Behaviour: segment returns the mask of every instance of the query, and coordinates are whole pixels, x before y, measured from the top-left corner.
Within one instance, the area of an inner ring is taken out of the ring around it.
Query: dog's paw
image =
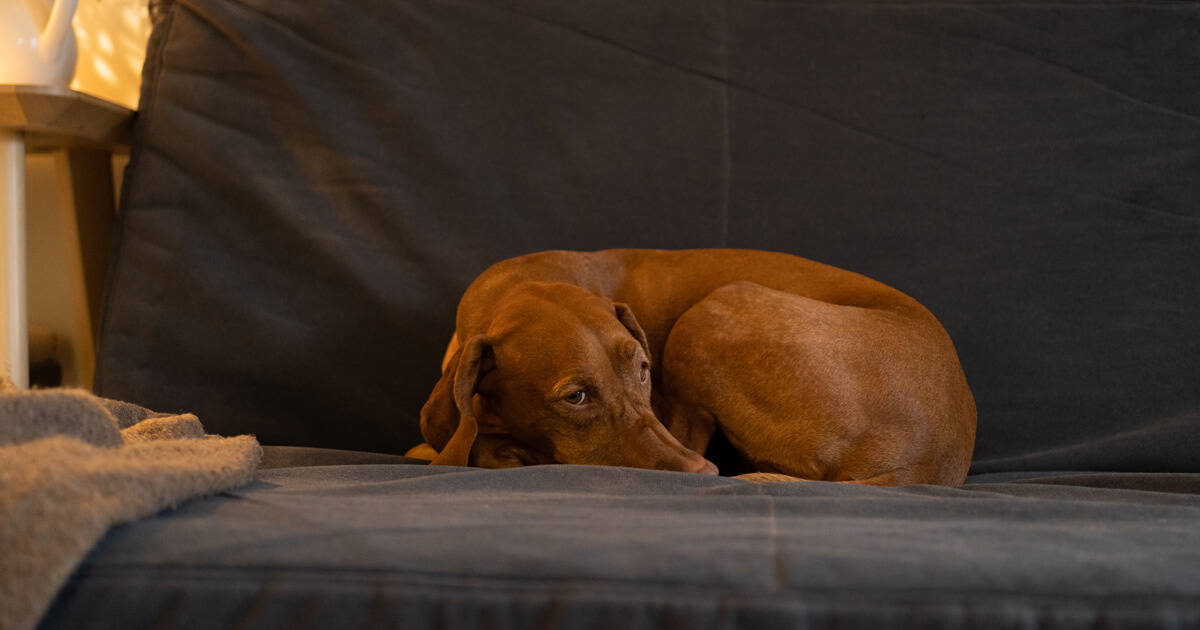
[[[410,449],[405,453],[405,457],[418,459],[431,460],[437,457],[438,453],[429,443],[422,443]]]
[[[733,478],[758,483],[781,482],[802,482],[808,480],[780,473],[760,472],[753,472],[734,476]]]

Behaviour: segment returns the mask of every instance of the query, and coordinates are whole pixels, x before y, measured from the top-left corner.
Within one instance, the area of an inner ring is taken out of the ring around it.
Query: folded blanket
[[[0,375],[0,629],[32,629],[79,562],[110,526],[146,516],[195,497],[214,493],[252,481],[262,450],[253,436],[221,437],[206,435],[196,416],[159,414],[131,404],[103,399],[81,390],[46,390],[21,392]]]

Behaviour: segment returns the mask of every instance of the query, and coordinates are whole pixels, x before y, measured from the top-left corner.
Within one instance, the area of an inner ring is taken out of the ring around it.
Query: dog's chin
[[[531,450],[521,445],[511,438],[498,436],[481,435],[471,449],[470,465],[483,468],[509,468],[527,466],[550,462],[544,461]]]
[[[552,457],[542,455],[508,436],[488,435],[480,435],[473,446],[470,457],[470,465],[475,467],[497,469],[549,464],[629,465],[610,462],[591,462],[559,461]],[[706,458],[698,455],[683,461],[676,462],[672,465],[633,465],[639,467],[663,470],[713,475],[719,474],[719,468]]]
[[[689,472],[710,475],[719,475],[719,469],[714,463],[705,458],[701,457],[698,461],[689,463],[683,472]]]

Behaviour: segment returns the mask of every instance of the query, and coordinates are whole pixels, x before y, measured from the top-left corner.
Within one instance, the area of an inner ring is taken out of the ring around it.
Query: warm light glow
[[[140,86],[141,72],[150,26],[146,0],[80,0],[74,21],[74,25],[79,52],[75,78],[70,87],[131,107],[136,107]]]
[[[126,7],[121,11],[123,19],[124,28],[131,32],[136,32],[143,28],[143,22],[145,18],[146,9],[143,6],[141,11],[137,10],[133,7]]]
[[[97,75],[109,83],[116,83],[118,79],[113,70],[103,58],[94,58],[92,65]]]

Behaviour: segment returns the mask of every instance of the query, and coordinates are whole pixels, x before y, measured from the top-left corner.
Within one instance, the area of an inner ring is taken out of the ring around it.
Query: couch
[[[111,529],[62,588],[41,627],[748,628],[1179,628],[1200,626],[1200,5],[1189,2],[1024,1],[480,0],[345,1],[177,0],[158,4],[125,184],[98,348],[97,393],[165,412],[194,411],[211,433],[256,435],[267,451],[254,483]],[[500,470],[426,466],[401,454],[421,441],[417,413],[436,380],[460,292],[489,263],[534,250],[739,247],[789,252],[869,275],[914,296],[940,318],[956,345],[980,412],[971,474],[963,487],[865,487],[827,483],[770,483],[616,467],[545,466]]]

